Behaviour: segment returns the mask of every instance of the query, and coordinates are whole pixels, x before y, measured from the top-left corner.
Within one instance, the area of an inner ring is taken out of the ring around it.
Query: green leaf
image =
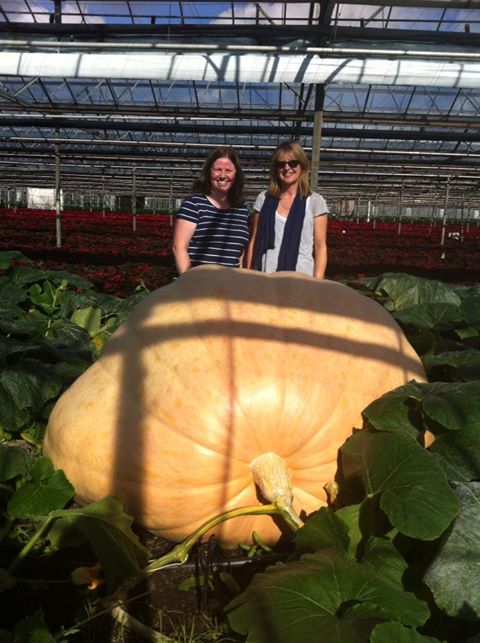
[[[29,426],[32,422],[35,415],[39,415],[46,402],[57,397],[63,388],[63,381],[54,373],[54,369],[48,364],[42,364],[41,360],[24,358],[10,367],[0,370],[0,417],[2,425],[13,432]]]
[[[27,518],[44,516],[57,509],[63,508],[73,497],[75,492],[73,487],[67,479],[63,471],[59,470],[54,471],[51,461],[45,457],[41,457],[35,463],[31,472],[33,479],[25,483],[17,489],[8,502],[7,511],[10,517],[17,518]]]
[[[439,639],[419,634],[416,629],[409,628],[404,626],[399,623],[382,623],[374,627],[370,640],[370,643],[439,643]]]
[[[22,312],[18,305],[25,301],[27,297],[26,293],[19,286],[8,279],[2,279],[0,282],[0,316],[4,316],[8,317],[17,316]]]
[[[368,540],[365,551],[361,560],[366,561],[380,574],[386,579],[388,579],[395,583],[400,587],[403,576],[408,566],[404,559],[391,541],[381,538],[372,538]]]
[[[0,270],[7,270],[10,268],[12,260],[20,260],[27,263],[32,263],[30,259],[29,259],[19,251],[0,251]]]
[[[470,427],[457,431],[450,431],[437,436],[434,442],[428,450],[436,457],[437,457],[449,480],[453,481],[464,482],[480,479],[480,431],[477,426]]]
[[[441,331],[453,329],[463,322],[463,317],[460,311],[457,303],[439,303],[430,302],[418,304],[393,312],[393,316],[400,324],[426,330],[433,329],[437,331]]]
[[[15,316],[15,311],[10,310],[8,317],[0,317],[0,332],[15,338],[28,339],[35,339],[42,336],[44,333],[48,318],[37,311],[29,311],[28,313]]]
[[[13,367],[6,369],[1,374],[1,382],[10,392],[18,408],[23,409],[31,408],[39,410],[47,400],[51,399],[57,396],[61,390],[62,384],[61,380],[56,375],[50,365],[42,364],[41,360],[28,358],[23,360]]]
[[[460,304],[460,310],[467,324],[475,327],[480,328],[480,291],[472,289],[465,297]]]
[[[430,385],[422,401],[422,409],[425,416],[436,424],[446,429],[455,431],[471,427],[480,429],[480,381],[474,381],[463,383],[438,383]]]
[[[54,640],[44,619],[43,611],[41,609],[16,624],[14,631],[14,639],[15,643],[54,643]]]
[[[230,623],[235,631],[248,636],[248,640],[257,643],[304,643],[309,640],[318,643],[350,643],[367,641],[372,625],[372,619],[393,620],[409,625],[417,626],[425,622],[429,614],[427,606],[413,595],[400,589],[373,569],[368,563],[359,563],[334,550],[323,550],[313,554],[305,555],[297,562],[285,564],[281,563],[256,576],[245,592],[234,600],[226,607]]]
[[[443,430],[456,431],[470,427],[480,427],[480,380],[462,383],[450,382],[418,383],[412,382],[385,394],[370,404],[362,413],[369,425],[378,430],[394,432],[415,437],[415,429],[421,430],[427,428],[437,433]]]
[[[337,513],[326,508],[322,508],[310,517],[304,526],[299,529],[295,536],[295,551],[297,556],[306,553],[312,553],[319,550],[330,547],[336,548],[340,551],[348,552],[349,548],[350,540],[348,532],[348,527],[341,519]]]
[[[30,414],[27,410],[18,408],[10,392],[1,381],[4,374],[0,373],[0,428],[10,433],[14,433],[27,425],[30,419]]]
[[[123,579],[137,574],[147,563],[149,556],[149,552],[140,542],[138,538],[131,530],[132,518],[124,513],[121,501],[117,498],[109,497],[81,508],[60,512],[48,535],[49,539],[54,546],[60,548],[78,542],[79,535],[90,544],[98,559],[101,563],[105,574],[108,590],[112,591]]]
[[[23,477],[27,475],[30,469],[33,458],[24,448],[0,444],[0,481],[2,482],[10,480],[17,477]]]
[[[355,559],[367,562],[382,575],[400,585],[402,577],[407,567],[406,562],[391,542],[384,538],[371,538],[368,533],[365,544],[360,524],[363,518],[361,514],[362,505],[352,505],[333,511],[326,508],[321,509],[310,517],[304,526],[295,535],[295,557],[307,553],[313,553],[322,549],[332,548]]]
[[[429,375],[430,379],[453,381],[463,381],[480,380],[480,350],[472,348],[461,351],[449,351],[431,356],[427,356],[423,358],[424,365]]]
[[[480,566],[480,482],[455,483],[453,485],[460,501],[461,511],[451,530],[443,537],[439,552],[432,564],[424,576],[424,581],[430,588],[437,604],[447,615],[469,621],[478,621],[480,617],[480,593],[479,588]]]
[[[352,436],[340,449],[342,461],[341,468],[346,480],[360,481],[367,495],[378,495],[380,506],[385,513],[393,526],[405,535],[424,540],[433,540],[442,534],[458,513],[458,501],[447,480],[445,474],[436,460],[423,448],[411,440],[400,435],[389,433],[373,433],[361,431]]]
[[[424,389],[422,385],[415,382],[411,382],[385,394],[370,404],[363,410],[362,415],[369,425],[377,430],[398,433],[417,440],[419,432],[424,429],[423,421],[419,412],[415,413],[413,409],[418,406],[418,401],[424,396]]]
[[[32,303],[39,307],[47,313],[50,313],[54,307],[56,299],[56,290],[50,282],[46,281],[41,285],[38,283],[33,284],[28,290],[28,294]]]
[[[83,328],[92,336],[94,336],[101,330],[102,313],[99,308],[95,308],[90,306],[90,307],[75,310],[71,318],[74,323]]]
[[[433,304],[444,303],[459,306],[461,302],[461,298],[455,288],[439,281],[426,279],[407,274],[397,273],[386,273],[381,275],[375,286],[376,293],[388,296],[391,303],[390,310],[398,310],[419,304],[435,303]]]
[[[65,271],[43,270],[35,267],[15,266],[11,271],[11,279],[22,288],[30,284],[38,283],[42,284],[47,281],[50,282],[56,286],[60,285],[64,282],[74,288],[88,289],[93,287],[93,284],[87,280],[75,274]]]
[[[16,339],[11,337],[5,337],[0,334],[0,358],[3,362],[7,357],[19,355],[21,357],[28,352],[36,350],[37,347],[30,342],[25,341]]]

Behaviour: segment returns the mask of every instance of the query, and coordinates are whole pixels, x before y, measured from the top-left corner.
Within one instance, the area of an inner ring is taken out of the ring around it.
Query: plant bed
[[[479,286],[458,286],[396,273],[349,280],[349,286],[380,302],[402,328],[422,360],[430,381],[406,384],[371,402],[363,411],[363,428],[339,448],[338,481],[341,492],[330,506],[310,515],[305,525],[291,532],[290,547],[268,551],[257,541],[228,553],[212,541],[192,547],[184,564],[154,567],[175,549],[175,544],[136,527],[115,498],[81,507],[74,503],[72,483],[41,454],[43,431],[55,400],[102,352],[104,343],[146,293],[140,291],[129,301],[103,294],[75,274],[42,270],[15,253],[1,254],[3,306],[0,311],[2,373],[0,380],[1,425],[0,470],[2,593],[3,630],[15,631],[18,641],[52,641],[140,643],[145,637],[121,623],[123,612],[111,616],[112,608],[122,606],[127,614],[173,641],[245,641],[248,637],[261,643],[303,643],[314,640],[320,643],[404,643],[475,643],[480,629],[480,609],[476,570],[480,547],[479,502],[480,296]],[[71,574],[79,567],[94,567],[100,560],[102,585],[72,585]],[[418,440],[428,430],[436,440],[425,450]],[[0,641],[12,641],[12,636],[4,632]]]

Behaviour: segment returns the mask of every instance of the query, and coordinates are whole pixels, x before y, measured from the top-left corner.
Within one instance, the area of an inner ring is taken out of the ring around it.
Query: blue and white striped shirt
[[[214,206],[204,194],[194,194],[184,199],[176,217],[195,223],[197,226],[189,245],[188,252],[192,266],[203,264],[217,264],[232,267],[240,267],[240,258],[249,241],[249,211],[245,204],[239,207],[230,207],[226,209],[220,209]]]

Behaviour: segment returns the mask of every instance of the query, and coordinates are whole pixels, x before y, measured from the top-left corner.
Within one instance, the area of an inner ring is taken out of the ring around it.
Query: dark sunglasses
[[[275,167],[278,169],[282,169],[287,165],[292,169],[296,168],[299,164],[300,163],[298,160],[294,159],[293,160],[283,161],[279,160],[275,162]]]

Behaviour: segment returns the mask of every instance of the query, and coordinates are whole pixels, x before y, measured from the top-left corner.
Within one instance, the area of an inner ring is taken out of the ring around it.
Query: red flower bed
[[[336,279],[354,274],[375,275],[384,272],[406,272],[419,276],[440,279],[447,282],[474,283],[480,280],[479,262],[480,258],[480,227],[476,226],[447,225],[443,233],[444,241],[442,245],[442,225],[403,223],[399,234],[398,223],[330,221],[329,226],[329,261],[328,276]]]
[[[104,292],[124,297],[130,295],[138,284],[144,283],[147,288],[152,289],[165,285],[172,279],[173,263],[170,249],[172,230],[169,215],[136,215],[136,232],[134,232],[132,215],[117,213],[107,213],[104,218],[99,212],[66,211],[61,214],[61,247],[57,247],[55,212],[47,210],[19,209],[15,212],[0,208],[0,250],[19,250],[31,259],[42,262],[43,268],[67,270],[91,280]]]
[[[172,233],[170,216],[165,214],[144,214],[136,216],[136,231],[133,230],[133,220],[130,214],[107,213],[104,218],[100,212],[66,211],[62,213],[61,223],[62,245],[57,249],[55,214],[52,210],[0,209],[0,250],[19,250],[31,259],[42,262],[43,268],[68,270],[93,281],[102,291],[124,297],[130,294],[142,281],[148,289],[153,289],[169,283],[173,275],[173,261],[170,249]],[[459,225],[449,225],[445,231],[445,243],[441,245],[441,225],[402,223],[400,235],[396,223],[340,221],[330,220],[328,233],[329,255],[327,277],[337,279],[375,275],[388,271],[402,272],[459,283],[472,283],[480,281],[480,227],[474,226],[462,230]]]

